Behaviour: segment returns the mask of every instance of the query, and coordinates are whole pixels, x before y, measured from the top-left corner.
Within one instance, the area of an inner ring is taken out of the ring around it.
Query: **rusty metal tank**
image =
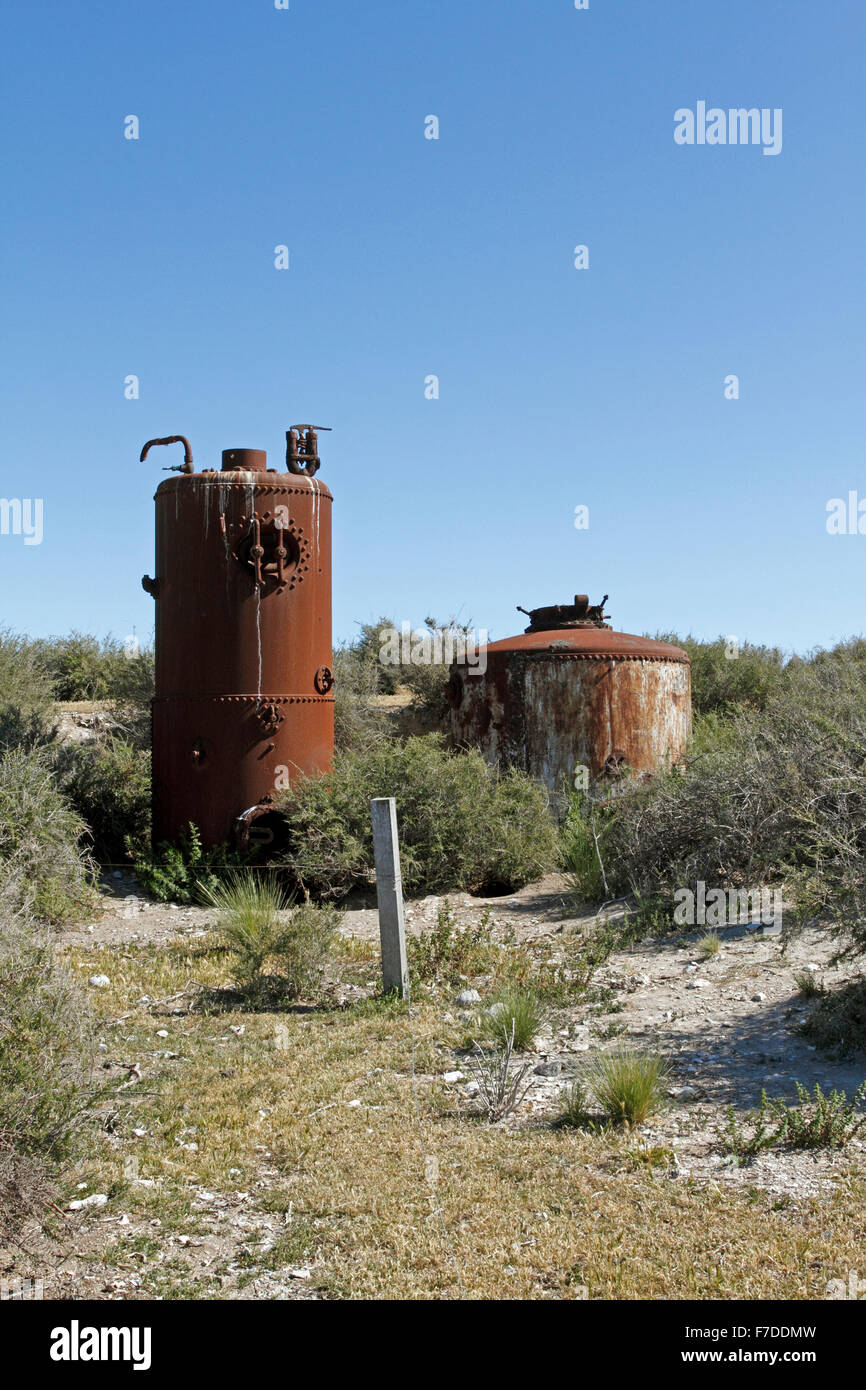
[[[613,776],[627,768],[642,774],[681,762],[691,726],[690,664],[687,654],[675,645],[611,630],[603,611],[607,594],[599,605],[590,605],[587,595],[576,595],[574,605],[558,605],[527,611],[531,624],[522,634],[481,647],[476,667],[465,661],[452,666],[448,689],[454,745],[477,747],[488,762],[515,766],[540,779],[555,794],[574,786],[582,768],[590,781]]]
[[[334,733],[331,615],[331,492],[315,476],[320,464],[316,427],[297,426],[288,431],[285,472],[268,468],[265,451],[238,448],[223,451],[221,468],[195,471],[189,442],[180,435],[149,441],[142,450],[141,462],[154,445],[183,443],[184,460],[156,490],[156,574],[141,581],[155,600],[156,683],[152,711],[153,753],[153,841],[173,841],[194,822],[207,846],[231,841],[244,846],[272,847],[281,823],[271,808],[274,797],[300,775],[321,773],[332,765]]]

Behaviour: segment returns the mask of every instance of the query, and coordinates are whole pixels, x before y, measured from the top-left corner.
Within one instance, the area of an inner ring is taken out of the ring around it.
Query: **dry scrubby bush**
[[[280,807],[287,820],[288,848],[281,858],[302,888],[317,896],[339,896],[358,883],[367,883],[374,867],[370,815],[371,798],[395,795],[397,799],[404,887],[411,896],[465,888],[471,891],[510,891],[541,875],[554,863],[559,845],[543,787],[521,773],[492,771],[477,752],[450,753],[439,735],[425,735],[401,743],[384,740],[366,748],[338,754],[332,774],[318,779],[307,779],[288,792]]]
[[[54,697],[49,678],[29,641],[6,630],[0,630],[0,748],[33,747],[50,740],[52,730],[51,716]]]
[[[101,862],[120,862],[127,858],[129,845],[141,846],[147,843],[151,821],[151,776],[150,753],[119,734],[110,734],[91,744],[65,746],[56,752],[55,765],[60,786],[72,805],[88,826],[92,837],[94,854]]]
[[[75,985],[56,962],[49,937],[22,920],[5,918],[0,933],[0,1239],[16,1240],[28,1219],[42,1217],[52,1194],[52,1180],[74,1149],[74,1142],[91,1101],[92,1037],[87,1011]]]
[[[153,649],[143,649],[129,656],[127,646],[110,636],[101,640],[92,635],[73,632],[67,636],[37,639],[29,643],[33,656],[46,675],[57,701],[111,701],[123,706],[140,704],[153,692]]]
[[[63,796],[51,769],[48,751],[19,748],[0,753],[0,905],[12,912],[25,910],[48,922],[72,921],[96,909],[98,898],[93,883],[92,866],[81,848],[87,828]]]
[[[788,670],[784,683],[767,698],[765,709],[740,708],[726,721],[712,715],[699,722],[686,770],[627,785],[615,806],[607,849],[610,870],[620,891],[632,891],[670,903],[673,890],[702,880],[708,885],[753,887],[782,878],[802,913],[831,917],[846,934],[853,950],[866,948],[866,675],[866,665],[845,652]]]

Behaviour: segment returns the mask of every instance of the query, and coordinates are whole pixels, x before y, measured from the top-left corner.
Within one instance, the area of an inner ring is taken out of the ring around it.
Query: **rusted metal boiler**
[[[672,644],[612,631],[603,611],[607,596],[597,605],[590,605],[587,595],[576,595],[574,605],[558,605],[526,611],[531,623],[523,634],[489,644],[474,655],[478,665],[454,664],[448,686],[454,745],[477,747],[488,762],[515,766],[541,779],[553,793],[561,793],[585,780],[612,777],[627,767],[641,774],[680,762],[683,756],[691,724],[690,664],[685,652]]]
[[[285,472],[269,469],[264,451],[238,448],[223,451],[221,468],[195,471],[189,442],[181,436],[150,440],[141,451],[141,462],[154,445],[183,444],[184,460],[156,490],[156,574],[141,581],[156,602],[156,676],[153,706],[153,843],[175,840],[193,822],[208,847],[225,842],[274,849],[281,821],[272,808],[275,795],[302,774],[317,774],[332,766],[334,734],[331,614],[331,492],[315,477],[320,465],[316,427],[296,426],[288,431]]]

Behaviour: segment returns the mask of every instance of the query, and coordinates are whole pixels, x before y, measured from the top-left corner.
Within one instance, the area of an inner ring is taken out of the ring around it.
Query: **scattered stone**
[[[481,997],[478,991],[474,989],[468,989],[459,993],[456,997],[455,1003],[463,1008],[481,1002]]]
[[[693,990],[709,987],[710,983],[708,980],[702,979],[696,979],[687,982],[686,989]]]
[[[167,1030],[163,1029],[157,1031],[156,1036],[160,1038],[168,1038],[169,1034]]]
[[[464,1073],[458,1070],[446,1072],[443,1077],[444,1082],[448,1084],[454,1084],[463,1080],[464,1078]]]
[[[540,1063],[533,1068],[533,1074],[544,1077],[557,1077],[561,1075],[562,1071],[562,1062],[558,1060],[551,1061]]]
[[[95,1193],[85,1198],[72,1200],[68,1205],[67,1209],[71,1211],[76,1211],[84,1208],[93,1207],[103,1207],[108,1203],[109,1199],[107,1194]]]
[[[109,977],[103,974],[95,974],[89,978],[88,983],[91,987],[102,989],[110,986],[110,981]]]
[[[751,996],[751,1002],[759,1003],[767,1001],[767,996],[765,992],[758,991]]]

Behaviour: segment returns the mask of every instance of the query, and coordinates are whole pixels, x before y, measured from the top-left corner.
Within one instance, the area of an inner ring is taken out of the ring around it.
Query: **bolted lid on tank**
[[[526,613],[530,620],[529,627],[522,634],[487,644],[484,650],[488,655],[511,652],[528,656],[553,657],[593,660],[650,660],[689,663],[689,658],[685,651],[675,645],[649,638],[614,631],[605,620],[604,608],[608,595],[604,596],[599,604],[591,606],[587,595],[576,595],[573,604],[556,605],[527,610],[518,605],[518,611]]]

